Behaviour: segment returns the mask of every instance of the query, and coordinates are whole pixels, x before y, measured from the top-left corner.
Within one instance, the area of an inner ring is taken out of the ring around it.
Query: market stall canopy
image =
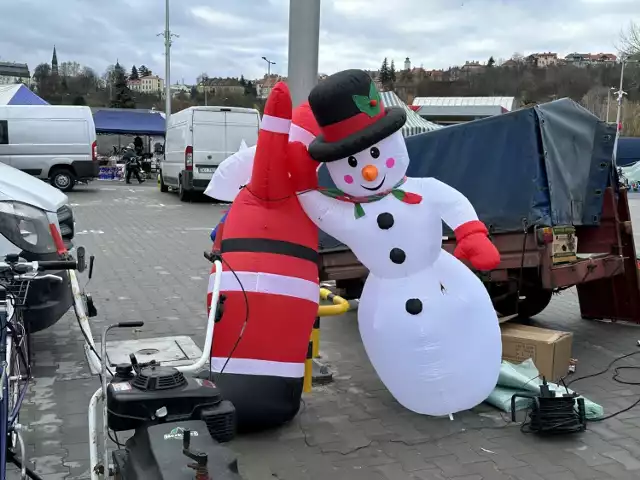
[[[99,134],[139,135],[160,136],[165,136],[165,118],[164,113],[151,110],[141,109],[111,109],[107,108],[99,109],[92,109],[96,131]]]
[[[14,84],[12,85],[0,85],[0,105],[49,105],[48,103],[33,92],[24,84]]]
[[[515,97],[416,97],[413,102],[413,106],[419,107],[417,111],[420,116],[427,117],[445,117],[450,116],[457,117],[461,116],[476,117],[486,117],[509,112],[515,110],[518,105]]]
[[[401,100],[394,92],[380,92],[382,98],[382,102],[385,107],[392,107],[397,106],[402,108],[406,111],[407,119],[402,131],[405,138],[414,135],[436,130],[442,127],[426,120],[421,117]]]

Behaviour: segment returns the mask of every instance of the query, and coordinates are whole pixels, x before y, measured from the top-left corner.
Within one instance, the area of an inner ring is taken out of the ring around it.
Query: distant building
[[[278,75],[272,74],[270,75],[266,75],[261,79],[260,79],[255,82],[256,92],[258,98],[265,99],[268,97],[276,83],[279,81],[287,81],[286,77],[281,77]]]
[[[147,94],[162,95],[164,92],[164,80],[156,75],[149,75],[136,80],[128,80],[127,83],[128,87],[133,91]]]
[[[599,53],[595,54],[587,53],[575,53],[575,52],[567,55],[564,60],[568,64],[578,67],[583,67],[597,65],[615,65],[617,61],[617,56],[610,53]]]
[[[551,66],[558,65],[559,59],[557,53],[547,52],[542,53],[534,53],[526,57],[526,62],[530,65],[539,68],[545,68]]]
[[[237,78],[205,78],[195,87],[199,93],[205,93],[219,96],[232,95],[244,95],[245,88]]]
[[[172,97],[174,97],[180,94],[183,94],[190,95],[192,87],[188,85],[182,84],[175,84],[170,86],[170,89]]]
[[[31,84],[31,76],[27,64],[6,62],[0,62],[0,85],[23,83],[27,85]]]
[[[470,74],[476,74],[483,73],[487,66],[482,64],[478,61],[466,61],[464,65],[459,69],[463,72]]]
[[[445,81],[446,76],[444,70],[427,70],[429,71],[425,71],[426,76],[432,81],[440,82]]]
[[[406,57],[404,64],[404,70],[406,71],[411,70],[411,62],[409,57]]]

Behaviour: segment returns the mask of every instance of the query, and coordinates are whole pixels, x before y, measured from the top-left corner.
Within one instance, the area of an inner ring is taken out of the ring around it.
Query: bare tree
[[[640,56],[640,24],[631,21],[628,27],[620,32],[620,38],[618,48],[621,54],[627,57],[636,56]]]
[[[102,78],[107,85],[113,84],[115,81],[115,65],[109,65],[105,71],[102,76]]]
[[[523,54],[518,52],[515,52],[510,59],[519,64],[521,64],[525,63],[525,58]]]
[[[66,77],[76,77],[81,74],[82,66],[78,62],[72,61],[70,62],[62,62],[59,69],[61,76]]]
[[[580,103],[587,109],[591,111],[594,115],[598,116],[601,120],[605,120],[607,116],[606,111],[608,104],[611,109],[611,102],[608,102],[608,97],[610,94],[608,87],[596,86],[590,89],[582,98]]]

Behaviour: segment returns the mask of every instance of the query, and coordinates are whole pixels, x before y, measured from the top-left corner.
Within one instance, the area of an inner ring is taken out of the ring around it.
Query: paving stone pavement
[[[237,438],[229,445],[239,454],[241,468],[247,480],[313,480],[317,479],[350,480],[509,480],[640,479],[640,407],[601,423],[591,424],[587,432],[578,436],[544,439],[522,433],[517,425],[508,423],[507,416],[486,405],[455,416],[454,420],[419,416],[402,408],[381,384],[367,359],[359,338],[354,313],[322,320],[322,355],[335,371],[335,382],[305,395],[302,413],[290,424],[276,431]],[[202,347],[206,322],[204,303],[209,266],[201,253],[209,247],[209,233],[225,207],[207,202],[180,203],[174,194],[161,194],[152,184],[126,186],[120,183],[94,182],[69,194],[77,221],[76,241],[97,257],[95,275],[88,288],[93,294],[100,313],[92,325],[96,337],[105,325],[124,320],[144,319],[146,325],[139,331],[114,331],[114,339],[171,335],[190,335]],[[20,419],[31,428],[26,437],[29,460],[43,479],[89,479],[87,408],[92,393],[98,388],[98,380],[90,375],[82,351],[82,339],[73,316],[69,314],[51,329],[34,335],[35,377]],[[581,321],[575,292],[567,291],[557,296],[546,310],[533,320],[535,325],[572,331],[579,375],[596,372],[621,353],[633,351],[640,336],[638,326]],[[575,385],[589,398],[603,405],[608,414],[628,406],[640,397],[640,386],[616,384],[610,373]],[[632,358],[625,364],[638,365]]]

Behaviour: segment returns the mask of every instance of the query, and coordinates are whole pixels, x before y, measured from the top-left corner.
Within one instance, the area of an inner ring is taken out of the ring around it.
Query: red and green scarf
[[[406,182],[407,177],[404,177],[401,181],[396,184],[393,188],[364,197],[358,197],[352,196],[336,188],[319,188],[318,191],[327,196],[339,200],[348,202],[354,204],[354,213],[356,219],[363,217],[365,214],[362,204],[371,203],[381,200],[390,194],[402,202],[409,204],[419,204],[422,200],[422,195],[406,192],[398,187]]]

